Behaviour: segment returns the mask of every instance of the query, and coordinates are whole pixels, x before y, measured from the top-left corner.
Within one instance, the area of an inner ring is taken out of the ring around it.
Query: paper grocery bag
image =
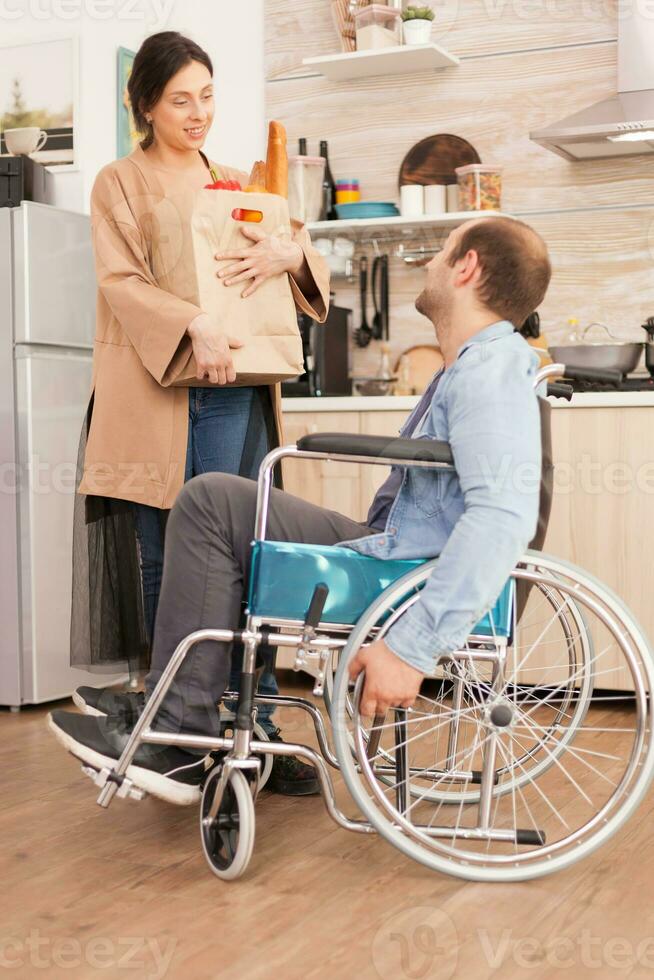
[[[222,332],[240,339],[244,347],[231,351],[238,385],[269,384],[295,377],[304,371],[302,345],[290,282],[286,273],[267,280],[250,297],[241,297],[248,280],[227,287],[215,273],[235,261],[219,262],[213,257],[218,253],[251,247],[253,243],[240,232],[242,227],[255,227],[268,234],[292,236],[287,200],[278,195],[202,189],[168,196],[156,205],[152,213],[152,271],[160,287],[196,305],[208,314]],[[191,341],[186,337],[167,375],[167,384],[177,386],[211,386],[210,382],[197,380]],[[257,221],[244,221],[243,212],[262,219]]]

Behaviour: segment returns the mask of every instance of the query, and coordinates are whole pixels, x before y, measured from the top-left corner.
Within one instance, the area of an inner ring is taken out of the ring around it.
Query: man
[[[396,467],[375,497],[364,525],[276,490],[272,492],[267,537],[274,540],[346,546],[379,558],[440,558],[418,600],[382,639],[361,650],[350,667],[352,679],[365,669],[362,713],[371,716],[394,706],[412,706],[425,674],[431,673],[438,657],[463,644],[470,630],[492,604],[537,527],[541,450],[539,410],[532,382],[540,359],[514,330],[543,300],[552,273],[545,244],[530,227],[512,219],[490,218],[469,222],[451,233],[444,248],[427,266],[427,283],[415,307],[432,321],[445,362],[401,432],[405,436],[449,441],[457,473]],[[222,474],[205,474],[187,483],[170,513],[162,588],[146,697],[150,694],[177,645],[189,633],[204,628],[238,628],[246,587],[256,502],[256,486],[250,481]],[[220,724],[217,707],[229,676],[230,652],[226,645],[206,641],[192,647],[153,724],[161,730],[219,734]],[[127,773],[136,785],[173,802],[190,803],[199,799],[201,782],[212,759],[175,748],[143,745]],[[64,746],[93,767],[111,766],[126,744],[134,719],[112,710],[108,695],[108,715],[92,717],[53,711],[49,724]]]

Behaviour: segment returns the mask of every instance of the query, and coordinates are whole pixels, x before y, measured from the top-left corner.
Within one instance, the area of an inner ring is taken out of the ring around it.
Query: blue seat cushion
[[[349,548],[267,541],[258,541],[253,544],[248,601],[249,614],[267,619],[284,619],[304,621],[315,586],[319,583],[327,584],[329,592],[322,618],[323,623],[353,625],[384,590],[408,572],[424,564],[424,560],[385,560],[362,555]],[[472,631],[475,635],[507,637],[510,633],[514,590],[513,580],[509,580],[493,608]]]

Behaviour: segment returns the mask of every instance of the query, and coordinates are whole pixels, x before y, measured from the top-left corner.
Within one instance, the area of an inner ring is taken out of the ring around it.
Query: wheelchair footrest
[[[516,829],[516,844],[527,845],[544,846],[546,842],[546,836],[544,831],[540,830]]]
[[[134,785],[131,780],[126,777],[122,777],[119,779],[113,778],[113,773],[107,769],[98,770],[86,764],[81,765],[82,772],[90,778],[99,787],[103,788],[109,781],[117,782],[119,787],[117,791],[116,795],[123,798],[129,797],[138,801],[143,800],[148,794],[146,791]]]

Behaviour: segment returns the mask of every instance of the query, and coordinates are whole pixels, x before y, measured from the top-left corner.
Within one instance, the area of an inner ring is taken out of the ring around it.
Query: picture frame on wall
[[[119,47],[117,54],[117,158],[121,158],[130,154],[135,148],[142,137],[136,130],[128,96],[127,85],[132,69],[135,57],[135,52],[123,47]]]
[[[37,127],[47,133],[47,139],[42,147],[29,155],[31,159],[43,165],[61,170],[79,170],[79,37],[72,35],[0,42],[0,154],[9,154],[4,137],[5,130],[27,127]]]

